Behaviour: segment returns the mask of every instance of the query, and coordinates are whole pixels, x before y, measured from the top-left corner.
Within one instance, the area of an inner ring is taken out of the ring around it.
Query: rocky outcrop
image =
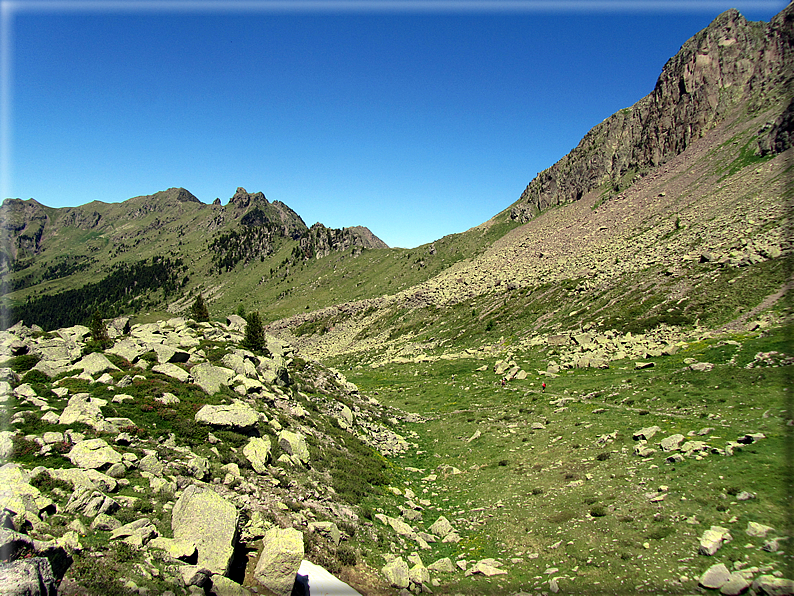
[[[773,106],[790,92],[794,60],[794,32],[793,7],[789,5],[768,24],[749,22],[735,9],[730,9],[719,16],[705,29],[686,42],[678,53],[667,62],[652,92],[635,104],[614,114],[588,132],[575,149],[530,182],[511,211],[511,219],[525,222],[544,209],[578,200],[586,193],[603,185],[605,192],[618,193],[640,176],[686,150],[693,142],[741,107],[756,111]],[[770,151],[788,142],[791,114],[783,118],[766,146]]]
[[[316,223],[300,237],[298,249],[303,259],[320,259],[334,252],[344,251],[352,247],[357,248],[359,255],[363,248],[369,249],[388,248],[388,246],[367,228],[362,226],[338,229],[328,228],[320,223]]]

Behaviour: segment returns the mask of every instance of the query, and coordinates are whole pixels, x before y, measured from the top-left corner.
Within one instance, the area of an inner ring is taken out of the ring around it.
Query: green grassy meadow
[[[790,366],[747,368],[758,352],[791,351],[790,336],[782,331],[738,337],[738,345],[712,339],[698,342],[672,356],[655,358],[656,367],[634,371],[634,362],[616,361],[606,370],[589,369],[566,371],[552,379],[535,374],[502,387],[492,368],[498,357],[344,369],[349,379],[383,403],[425,417],[425,422],[406,425],[419,447],[395,462],[405,486],[434,503],[422,512],[426,528],[443,513],[463,537],[459,544],[435,544],[430,562],[444,556],[471,561],[492,557],[502,562],[507,574],[493,577],[435,574],[442,584],[441,592],[473,594],[547,590],[552,577],[564,593],[691,593],[702,573],[713,563],[782,570],[787,578],[792,575],[792,556],[761,550],[763,541],[744,534],[749,520],[775,527],[775,535],[791,535],[791,429],[784,422],[791,419]],[[748,433],[763,433],[766,438],[737,449],[733,457],[709,452],[671,465],[655,443],[677,432],[716,449]],[[729,528],[734,539],[711,557],[698,554],[698,537],[713,524]],[[633,431],[656,425],[663,429],[648,442],[658,450],[648,458],[634,455]],[[513,355],[523,370],[545,369],[546,355],[538,348]],[[715,369],[703,373],[686,369],[684,358],[715,363]],[[395,552],[412,553],[417,545],[394,541]],[[744,490],[756,496],[744,502],[735,498]],[[381,506],[388,515],[400,515],[384,500]],[[702,436],[687,436],[709,427],[713,430]],[[340,369],[353,364],[345,360],[335,363]]]

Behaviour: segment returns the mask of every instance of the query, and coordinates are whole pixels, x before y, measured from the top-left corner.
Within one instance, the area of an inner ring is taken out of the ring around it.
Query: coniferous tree
[[[96,310],[91,320],[90,328],[93,342],[103,347],[110,343],[110,339],[108,331],[99,311],[100,310]]]
[[[199,293],[191,309],[192,317],[198,322],[205,322],[209,321],[209,314],[207,306],[202,297],[201,293]]]
[[[252,351],[262,351],[265,346],[265,336],[264,329],[260,315],[257,311],[249,312],[246,318],[247,323],[245,331],[245,336],[243,342],[243,346]]]

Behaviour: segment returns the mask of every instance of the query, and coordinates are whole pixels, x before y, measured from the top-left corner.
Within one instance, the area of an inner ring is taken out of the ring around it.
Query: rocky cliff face
[[[325,257],[333,252],[346,250],[351,247],[364,248],[389,248],[386,244],[372,233],[368,228],[361,226],[339,229],[326,228],[322,223],[316,223],[301,236],[298,249],[304,259]]]
[[[728,10],[715,19],[708,27],[686,42],[681,49],[665,66],[652,92],[629,108],[623,109],[592,129],[573,151],[531,181],[511,211],[511,219],[524,222],[545,208],[578,200],[586,193],[603,185],[606,191],[621,191],[641,175],[679,155],[698,139],[721,122],[746,110],[751,116],[766,110],[782,110],[792,95],[792,66],[794,62],[794,8],[790,5],[768,24],[749,22],[735,9]]]

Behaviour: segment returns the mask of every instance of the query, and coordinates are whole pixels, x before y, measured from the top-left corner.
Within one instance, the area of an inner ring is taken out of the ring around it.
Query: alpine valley
[[[594,127],[571,152],[532,180],[514,203],[479,226],[413,249],[390,248],[365,227],[308,226],[289,206],[239,187],[228,202],[204,203],[182,187],[122,201],[52,209],[33,200],[5,199],[0,210],[3,329],[0,333],[0,592],[4,594],[290,595],[299,569],[317,589],[327,574],[350,594],[682,594],[794,594],[794,468],[791,311],[794,138],[794,4],[768,22],[750,22],[734,9],[720,15],[664,65],[653,92]]]

